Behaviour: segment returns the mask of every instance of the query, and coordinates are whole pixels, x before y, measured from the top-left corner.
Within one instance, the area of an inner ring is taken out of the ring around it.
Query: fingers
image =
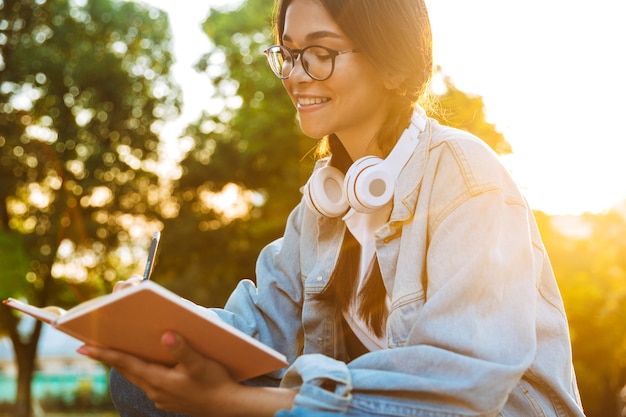
[[[163,367],[144,361],[139,358],[120,351],[87,345],[83,345],[77,349],[77,352],[90,358],[106,364],[116,369],[130,381],[135,385],[145,389],[145,382],[158,375],[162,372]]]
[[[124,369],[141,368],[145,366],[146,362],[136,357],[119,351],[87,345],[83,345],[77,349],[78,353],[88,356],[93,359],[107,364],[118,369]]]
[[[126,280],[116,282],[113,288],[113,292],[114,292],[127,288],[135,286],[142,282],[143,278],[139,275],[132,275],[131,277]]]
[[[183,338],[174,332],[168,331],[162,335],[161,342],[171,353],[177,364],[174,368],[188,375],[192,379],[201,379],[208,374],[223,377],[228,375],[224,368],[220,365],[213,361],[204,357],[193,349]],[[156,374],[161,373],[167,368],[160,365],[147,362],[138,357],[120,351],[89,345],[82,345],[77,352],[115,368],[121,373],[126,376],[133,374],[141,374],[147,379],[151,377],[149,373],[153,367],[152,372]]]

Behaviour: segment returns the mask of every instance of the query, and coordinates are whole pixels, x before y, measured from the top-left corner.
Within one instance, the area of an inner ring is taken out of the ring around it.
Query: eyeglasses
[[[306,73],[315,80],[322,81],[327,80],[333,73],[335,65],[335,59],[338,55],[361,52],[357,49],[338,51],[325,47],[317,45],[308,46],[302,49],[291,49],[281,45],[274,45],[264,51],[271,69],[278,78],[283,79],[287,79],[291,74],[295,66],[295,62],[299,57]]]

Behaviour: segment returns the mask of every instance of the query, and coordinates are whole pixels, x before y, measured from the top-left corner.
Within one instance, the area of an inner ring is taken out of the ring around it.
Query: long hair
[[[431,80],[433,68],[431,27],[424,0],[316,0],[323,6],[345,34],[363,53],[383,79],[387,79],[397,87],[388,113],[376,136],[376,144],[385,156],[389,153],[408,124],[416,103],[420,103],[422,107],[429,108],[428,86]],[[386,293],[378,263],[375,259],[361,291],[356,295],[360,257],[360,246],[347,229],[338,260],[327,286],[318,297],[336,306],[338,313],[346,312],[357,295],[359,308],[358,314],[379,338],[384,332],[386,313]],[[276,43],[282,44],[287,8],[293,0],[276,0],[274,12],[274,35]],[[328,137],[318,144],[317,155],[326,155],[329,150]]]
[[[380,337],[384,334],[387,312],[386,293],[378,261],[375,257],[361,290],[356,294],[360,261],[360,246],[358,242],[348,229],[346,229],[338,260],[328,284],[321,293],[317,294],[317,299],[330,303],[335,306],[338,315],[348,310],[356,297],[358,309],[357,313],[375,335]]]

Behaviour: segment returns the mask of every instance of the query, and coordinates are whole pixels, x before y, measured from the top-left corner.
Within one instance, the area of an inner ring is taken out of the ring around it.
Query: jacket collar
[[[419,137],[419,142],[413,154],[400,174],[395,185],[395,191],[393,199],[393,207],[389,220],[379,231],[377,235],[379,238],[388,239],[394,238],[399,232],[404,224],[412,221],[415,212],[420,189],[423,180],[428,152],[431,145],[432,139],[433,119],[427,119],[426,127]]]

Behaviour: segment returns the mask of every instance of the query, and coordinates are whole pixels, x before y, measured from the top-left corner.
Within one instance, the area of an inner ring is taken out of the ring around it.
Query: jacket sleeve
[[[284,236],[266,246],[259,255],[256,266],[256,285],[250,280],[241,280],[229,298],[224,308],[214,310],[223,320],[287,356],[288,363],[292,363],[302,350],[302,327],[301,322],[302,286],[300,277],[299,246],[300,234],[299,229],[301,205],[293,210],[288,219]],[[276,378],[282,378],[282,370],[271,374]]]

